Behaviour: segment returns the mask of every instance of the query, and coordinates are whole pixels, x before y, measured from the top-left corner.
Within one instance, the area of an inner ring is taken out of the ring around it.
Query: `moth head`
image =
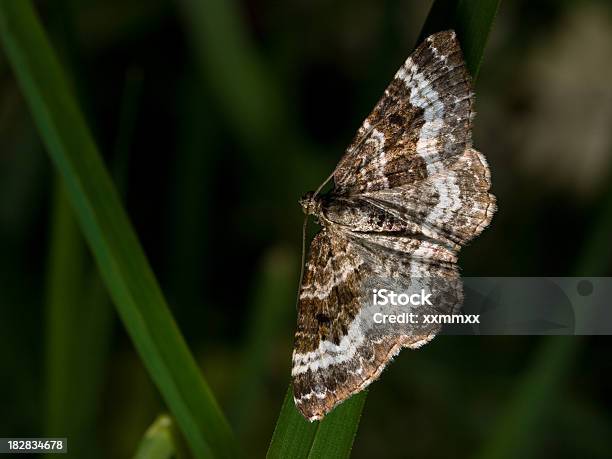
[[[319,214],[321,209],[321,205],[320,201],[316,199],[315,192],[309,191],[300,198],[299,202],[302,208],[303,212],[307,215],[315,215],[315,216]]]

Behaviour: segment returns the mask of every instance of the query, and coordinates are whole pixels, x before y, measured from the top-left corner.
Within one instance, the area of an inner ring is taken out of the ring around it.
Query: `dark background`
[[[101,152],[124,194],[125,205],[179,325],[231,423],[255,457],[264,454],[288,383],[300,252],[302,215],[296,199],[326,179],[359,125],[415,44],[431,2],[390,1],[209,2],[210,14],[198,18],[187,2],[158,0],[38,1],[39,13],[66,70]],[[499,208],[491,227],[461,253],[460,263],[465,276],[611,275],[612,193],[612,8],[604,1],[521,1],[503,2],[489,40],[476,86],[475,146],[488,157]],[[131,457],[146,428],[164,408],[102,288],[81,238],[71,235],[77,276],[64,282],[53,278],[52,222],[62,206],[54,173],[4,55],[0,55],[0,414],[0,436],[39,436],[62,425],[76,447],[95,441],[82,457]],[[611,347],[609,338],[473,337],[439,337],[418,352],[404,351],[371,388],[353,451],[353,457],[464,457],[504,450],[508,441],[526,456],[609,457],[612,453],[609,380]],[[49,321],[50,290],[56,287],[75,295],[79,314],[66,319],[66,346],[79,350],[70,360],[53,361]],[[51,415],[57,380],[67,380],[60,417]]]

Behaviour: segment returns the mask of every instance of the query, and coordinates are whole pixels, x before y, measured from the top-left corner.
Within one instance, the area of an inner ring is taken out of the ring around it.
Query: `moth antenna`
[[[334,174],[335,171],[331,173],[325,180],[316,190],[313,195],[312,198],[313,199],[317,196],[325,185],[333,178]]]

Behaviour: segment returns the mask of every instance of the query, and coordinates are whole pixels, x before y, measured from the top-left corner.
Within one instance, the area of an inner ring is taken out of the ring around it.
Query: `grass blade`
[[[79,230],[65,196],[64,188],[58,182],[55,187],[52,214],[50,250],[46,294],[47,301],[46,334],[46,375],[47,399],[45,433],[51,435],[66,427],[70,405],[66,404],[68,395],[71,391],[69,381],[71,374],[70,364],[66,359],[75,343],[71,338],[74,334],[73,327],[77,324],[71,321],[83,292],[79,288],[82,284],[82,272],[85,248],[81,243]],[[65,288],[71,284],[73,288]]]
[[[315,437],[308,457],[313,459],[318,458],[335,458],[339,459],[347,457],[351,450],[367,395],[367,391],[363,391],[345,402],[342,406],[342,410],[336,410],[328,415],[324,423],[320,424]],[[347,419],[355,420],[352,422],[346,423]]]
[[[76,221],[67,199],[65,191],[58,178],[54,194],[52,233],[47,280],[46,357],[46,405],[45,436],[69,436],[71,440],[71,452],[77,456],[82,456],[91,451],[96,440],[95,428],[99,405],[113,314],[107,295],[98,276],[89,269],[90,261]],[[99,453],[93,453],[92,457],[102,457]],[[72,403],[77,397],[80,403]]]
[[[362,410],[367,396],[367,390],[352,397],[334,410],[321,422],[307,422],[295,408],[291,387],[286,394],[278,421],[271,442],[267,455],[268,458],[282,458],[286,457],[299,458],[346,458],[350,452],[357,429]]]
[[[468,68],[473,77],[477,77],[484,53],[487,40],[500,4],[502,0],[439,0],[434,3],[421,33],[419,42],[423,40],[432,33],[446,29],[454,29],[457,33]]]
[[[365,401],[366,391],[356,395],[338,407],[321,422],[310,424],[301,417],[295,408],[290,389],[285,398],[268,452],[268,457],[330,457],[343,458],[349,455]],[[439,0],[434,3],[421,34],[423,38],[433,32],[451,28],[456,30],[465,53],[467,65],[474,77],[477,75],[487,38],[501,0]]]
[[[296,459],[307,458],[315,438],[318,428],[318,422],[309,423],[299,414],[294,405],[293,397],[293,393],[290,386],[286,394],[267,454],[267,458],[273,459],[287,457],[291,457]],[[341,405],[338,409],[342,409]]]
[[[93,457],[103,457],[102,448],[96,445],[96,423],[105,368],[114,315],[107,293],[97,272],[92,272],[90,258],[60,178],[56,176],[56,185],[53,199],[51,240],[47,280],[46,361],[46,397],[47,403],[45,435],[50,437],[63,435],[70,437],[72,455],[80,457],[89,454]],[[131,131],[134,124],[137,93],[132,74],[128,74],[122,104],[120,129],[113,158],[114,170],[114,180],[120,192],[125,188]],[[80,403],[72,403],[76,396]]]
[[[31,2],[26,0],[7,0],[0,3],[0,34],[4,48],[25,96],[42,138],[53,161],[63,179],[73,209],[120,316],[151,377],[155,382],[197,457],[233,457],[237,455],[237,448],[227,423],[176,325],[137,238],[122,207],[118,196],[69,88],[62,70],[34,11]]]

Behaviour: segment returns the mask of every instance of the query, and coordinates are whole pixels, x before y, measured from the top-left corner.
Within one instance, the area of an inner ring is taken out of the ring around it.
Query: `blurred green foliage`
[[[94,256],[100,273],[125,327],[150,375],[175,417],[196,457],[235,457],[239,448],[206,382],[201,375],[189,350],[171,314],[137,238],[121,204],[116,190],[86,126],[77,103],[72,96],[62,69],[32,6],[29,1],[8,1],[0,4],[0,36],[48,152],[61,177],[75,216]],[[51,294],[71,287],[64,283],[50,289]],[[70,320],[75,314],[61,311],[63,320]],[[75,322],[68,325],[69,332],[82,324]],[[80,340],[74,347],[85,346],[85,340]],[[55,339],[64,339],[64,335],[56,332]],[[62,298],[54,299],[50,302],[62,304]],[[75,351],[64,346],[71,356]],[[64,426],[51,425],[59,431]],[[60,309],[52,304],[50,309]],[[67,422],[67,427],[77,427]],[[56,280],[64,281],[63,275]]]
[[[99,149],[116,178],[125,175],[125,206],[172,311],[224,411],[251,456],[265,455],[288,382],[299,255],[301,214],[295,201],[303,192],[316,187],[331,170],[356,129],[416,41],[431,2],[388,0],[326,3],[135,0],[37,1],[37,9],[70,79]],[[41,435],[63,424],[74,447],[95,440],[98,457],[132,457],[163,405],[123,329],[115,324],[90,257],[83,248],[6,57],[0,57],[0,327],[2,364],[0,435],[9,436]],[[418,352],[403,352],[370,391],[353,451],[353,457],[509,457],[609,457],[611,452],[608,378],[610,341],[605,337],[542,339],[535,337],[440,337]],[[475,145],[488,156],[500,209],[491,227],[460,255],[463,275],[611,275],[611,149],[604,129],[597,138],[607,154],[598,159],[576,150],[569,161],[571,173],[587,162],[596,160],[605,180],[587,179],[587,192],[578,192],[572,180],[550,183],[564,163],[562,131],[582,135],[569,120],[565,129],[535,130],[539,96],[553,85],[532,63],[540,48],[552,61],[566,51],[563,38],[589,44],[580,51],[585,56],[606,43],[610,10],[602,1],[521,1],[503,3],[484,58],[476,90]],[[590,86],[588,91],[565,91],[568,108],[587,103],[582,119],[598,114],[606,121],[607,95]],[[571,88],[580,88],[585,74],[610,75],[605,61],[589,68],[575,55],[575,71],[553,72]],[[552,150],[554,159],[544,171],[532,168],[524,155],[535,136]],[[580,27],[600,33],[584,42]],[[92,452],[74,449],[74,457],[91,457]]]

